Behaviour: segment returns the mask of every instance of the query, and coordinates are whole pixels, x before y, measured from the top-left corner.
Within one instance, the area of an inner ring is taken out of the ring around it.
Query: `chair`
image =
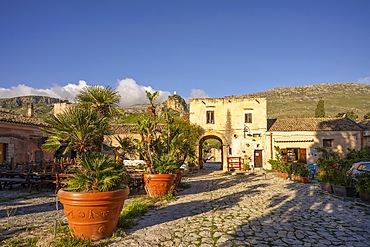
[[[227,168],[229,172],[232,169],[239,169],[240,171],[242,170],[242,166],[241,157],[227,157]]]

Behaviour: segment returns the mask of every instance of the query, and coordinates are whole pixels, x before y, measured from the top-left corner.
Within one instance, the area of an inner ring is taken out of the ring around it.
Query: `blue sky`
[[[55,1],[25,0],[0,0],[0,97],[12,97],[18,94],[46,94],[70,98],[84,85],[108,85],[118,89],[124,98],[135,98],[136,92],[144,89],[159,90],[169,94],[175,91],[185,98],[202,96],[217,97],[246,94],[263,91],[276,87],[305,85],[323,83],[350,82],[370,83],[370,1],[366,0],[290,0],[182,0],[155,1],[125,0],[72,0]]]

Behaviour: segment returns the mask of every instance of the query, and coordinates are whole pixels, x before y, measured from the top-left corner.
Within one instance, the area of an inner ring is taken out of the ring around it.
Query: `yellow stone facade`
[[[223,169],[227,170],[227,157],[232,156],[238,156],[243,158],[245,162],[253,161],[259,159],[258,166],[262,168],[265,145],[264,136],[267,130],[267,103],[265,98],[242,96],[231,96],[233,97],[213,98],[198,98],[190,99],[190,122],[197,124],[204,128],[206,131],[199,143],[200,156],[201,156],[201,146],[206,139],[216,139],[220,141],[222,145],[222,161]],[[202,157],[199,156],[199,161],[202,167]],[[256,161],[251,163],[256,165]]]

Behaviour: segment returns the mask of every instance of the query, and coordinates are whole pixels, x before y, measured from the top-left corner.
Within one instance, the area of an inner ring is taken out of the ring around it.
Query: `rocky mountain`
[[[358,117],[358,121],[362,120],[364,115],[370,112],[370,85],[366,84],[352,83],[336,83],[332,84],[319,84],[303,86],[281,87],[268,90],[264,92],[251,93],[250,96],[266,97],[268,103],[267,108],[268,118],[275,118],[310,117],[314,117],[318,101],[323,99],[324,103],[325,113],[326,117],[334,117],[339,113],[354,112]],[[27,107],[27,103],[34,103],[35,117],[43,117],[52,114],[53,104],[62,101],[59,99],[42,96],[24,96],[14,98],[0,99],[0,107],[9,111],[20,114],[26,114]],[[158,105],[158,112],[165,108],[169,108],[178,111],[182,116],[189,112],[188,106],[183,98],[178,95],[171,95],[165,103]],[[125,109],[125,114],[137,114],[145,112],[148,105],[136,105]]]
[[[0,110],[10,112],[17,114],[26,115],[27,111],[27,105],[31,103],[34,107],[34,116],[42,118],[43,117],[52,114],[53,110],[53,104],[56,103],[63,102],[63,100],[55,98],[44,96],[22,96],[20,97],[8,98],[4,98],[0,99]]]

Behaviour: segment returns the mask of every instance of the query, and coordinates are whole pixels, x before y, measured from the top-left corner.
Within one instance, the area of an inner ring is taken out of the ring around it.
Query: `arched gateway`
[[[219,141],[221,145],[219,146],[221,146],[220,153],[221,151],[220,169],[223,169],[225,164],[226,164],[226,160],[225,160],[227,155],[228,145],[225,137],[220,133],[219,133],[212,131],[208,131],[201,137],[198,143],[198,162],[202,170],[204,163],[204,156],[203,143],[207,140],[211,139],[215,139]]]

